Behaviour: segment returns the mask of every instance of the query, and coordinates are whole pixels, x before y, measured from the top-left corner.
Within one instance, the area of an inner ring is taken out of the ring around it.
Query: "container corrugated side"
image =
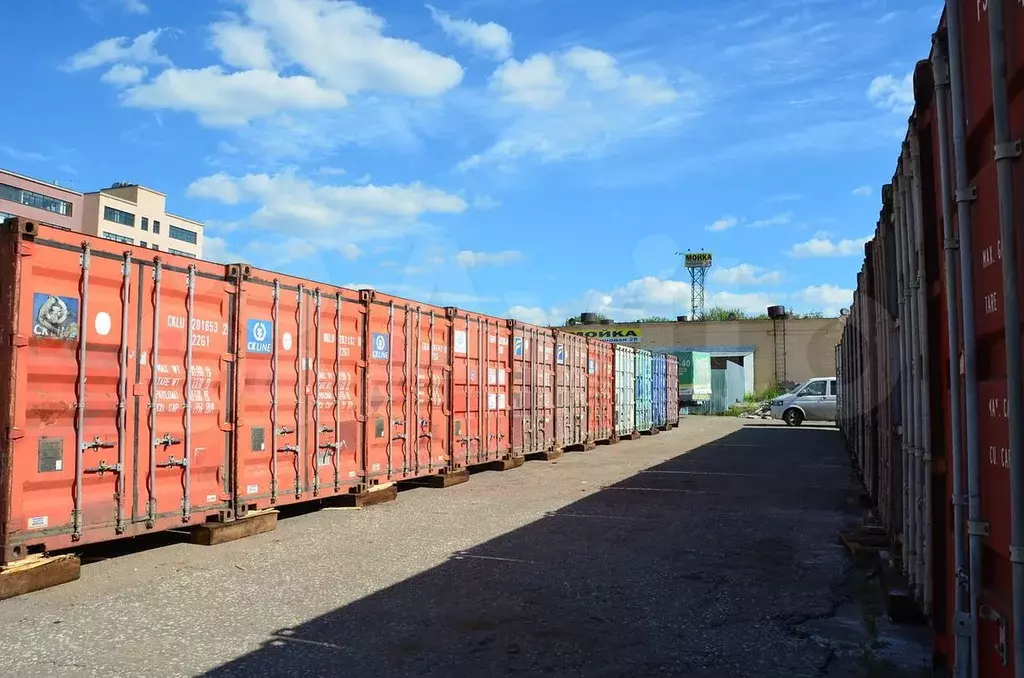
[[[590,441],[601,442],[610,440],[614,434],[614,359],[615,353],[613,344],[599,340],[590,340],[588,346],[589,353],[588,366],[588,428]]]
[[[556,447],[561,448],[586,444],[588,438],[587,424],[588,406],[588,341],[586,337],[556,330],[555,335],[555,367],[556,401],[555,424]]]
[[[671,426],[677,425],[679,421],[679,412],[680,408],[679,397],[679,380],[678,375],[679,365],[677,357],[673,355],[666,355],[666,392],[667,414],[667,423]]]
[[[635,413],[635,430],[644,433],[651,431],[653,427],[653,396],[652,389],[653,357],[651,352],[645,349],[636,349],[635,358],[635,400],[636,404]]]
[[[653,426],[657,428],[664,428],[667,424],[667,366],[664,354],[654,354],[652,358],[652,418]]]
[[[0,325],[4,332],[0,425],[5,434],[0,453],[2,473],[0,563],[40,552],[231,517],[231,442],[233,362],[223,359],[234,352],[234,296],[227,283],[224,266],[120,244],[19,219],[7,220],[0,234]]]
[[[486,315],[450,308],[448,312],[452,325],[451,353],[453,362],[452,381],[452,462],[455,468],[467,467],[503,459],[511,455],[512,447],[510,420],[512,360],[510,342],[511,333],[507,321]]]
[[[510,321],[512,348],[511,402],[511,431],[513,456],[519,456],[552,450],[554,446],[554,335],[552,330],[516,321]]]
[[[616,433],[620,436],[628,436],[636,431],[636,356],[633,348],[627,346],[615,345],[615,421]]]

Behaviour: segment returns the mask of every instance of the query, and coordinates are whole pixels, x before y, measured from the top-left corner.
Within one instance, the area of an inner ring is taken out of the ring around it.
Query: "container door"
[[[531,396],[535,410],[537,438],[536,443],[538,451],[551,450],[555,445],[556,429],[555,402],[555,344],[553,332],[532,328],[532,335],[534,339],[531,360],[535,365],[535,374],[537,374],[537,388],[533,389]]]
[[[486,375],[483,327],[482,320],[478,318],[471,319],[467,314],[452,319],[452,351],[453,361],[452,384],[453,419],[452,456],[457,466],[470,466],[487,461],[483,440],[484,401],[487,394],[482,383]]]
[[[487,359],[486,370],[486,408],[484,422],[486,458],[491,460],[500,459],[508,456],[511,450],[511,442],[508,437],[509,433],[509,339],[507,326],[503,321],[489,318],[479,318],[483,325],[485,338],[484,353]]]
[[[550,380],[550,370],[544,367],[544,352],[550,349],[537,329],[514,323],[512,333],[512,416],[513,455],[520,456],[546,450],[551,446],[549,427],[545,425],[545,419],[550,420],[550,416],[545,416],[546,398],[551,398],[545,386],[545,379]]]
[[[447,377],[448,369],[449,323],[445,317],[432,309],[417,308],[415,312],[415,338],[413,366],[417,392],[411,407],[410,420],[416,423],[417,442],[415,447],[413,475],[418,476],[435,473],[448,465],[448,413],[445,406],[448,401]]]
[[[132,520],[152,529],[162,521],[188,523],[213,511],[224,510],[224,517],[230,517],[233,438],[230,431],[233,420],[235,288],[221,276],[199,273],[194,264],[185,269],[162,263],[159,257],[136,266],[135,328],[129,320],[126,340],[132,343],[130,351],[133,403],[129,404],[135,437],[131,455],[140,461],[132,471]],[[95,320],[96,329],[113,331],[114,323],[107,324],[105,310],[92,306],[98,314]],[[86,462],[83,470],[90,474],[105,464],[101,458],[96,465]]]

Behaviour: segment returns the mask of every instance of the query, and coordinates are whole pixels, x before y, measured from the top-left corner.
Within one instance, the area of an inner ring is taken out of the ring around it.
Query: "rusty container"
[[[445,472],[448,468],[451,433],[449,379],[451,334],[450,313],[444,308],[413,301],[371,290],[359,290],[359,297],[364,307],[362,360],[365,364],[361,382],[362,410],[365,414],[362,428],[365,486],[416,478]]]
[[[344,493],[358,488],[365,482],[362,453],[363,413],[362,400],[364,308],[357,292],[235,264],[228,270],[237,287],[236,344],[238,348],[235,433],[237,456],[236,491],[239,503],[238,513]]]
[[[667,354],[666,359],[667,422],[669,426],[674,427],[678,425],[680,417],[679,394],[679,383],[678,372],[679,366],[677,357],[673,355]]]
[[[510,341],[511,332],[507,320],[448,307],[447,312],[451,323],[450,354],[452,358],[452,377],[449,409],[452,413],[450,429],[452,469],[463,468],[508,458],[512,453],[511,426],[511,383],[512,365]]]
[[[554,382],[554,335],[552,330],[516,321],[509,320],[512,346],[511,399],[511,424],[512,454],[517,457],[538,452],[550,451],[554,446]]]
[[[588,440],[588,339],[582,336],[555,330],[555,440],[556,450],[585,445]]]
[[[607,341],[591,340],[588,347],[589,352],[588,367],[588,428],[590,441],[602,442],[611,440],[615,436],[614,423],[615,374],[614,372],[615,346]]]
[[[232,517],[233,420],[236,295],[223,266],[120,244],[15,218],[4,222],[0,236],[0,327],[4,336],[0,361],[0,429],[5,433],[0,442],[0,562],[9,562],[36,553]]]

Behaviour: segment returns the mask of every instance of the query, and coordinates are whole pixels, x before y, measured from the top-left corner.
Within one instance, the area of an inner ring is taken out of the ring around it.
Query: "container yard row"
[[[256,511],[292,503],[367,492],[385,484],[464,472],[469,467],[630,438],[678,425],[678,366],[675,358],[506,319],[410,301],[371,290],[350,290],[238,265],[226,266],[120,245],[20,219],[8,219],[0,232],[0,427],[5,432],[0,442],[0,565],[36,553],[178,527],[236,520]]]
[[[933,41],[930,58],[918,63],[914,73],[914,108],[892,182],[881,189],[882,207],[874,238],[867,244],[849,321],[837,350],[840,423],[881,525],[888,531],[907,592],[932,625],[937,660],[962,678],[1024,676],[1024,450],[1022,401],[1019,237],[1024,220],[1024,168],[1021,164],[1024,122],[1024,5],[1018,1],[990,0],[984,3],[948,2]]]

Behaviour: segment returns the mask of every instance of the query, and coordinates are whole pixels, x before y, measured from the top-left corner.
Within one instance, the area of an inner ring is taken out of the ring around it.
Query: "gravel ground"
[[[656,436],[507,471],[474,474],[469,483],[443,490],[421,488],[403,491],[396,502],[359,511],[325,510],[282,516],[276,531],[212,548],[189,545],[172,533],[137,544],[90,550],[80,581],[0,603],[0,676],[209,676],[471,676],[521,674],[577,676],[809,677],[823,675],[835,654],[826,640],[802,627],[834,615],[850,568],[835,535],[844,524],[858,521],[853,478],[836,429],[692,416],[677,429]]]

